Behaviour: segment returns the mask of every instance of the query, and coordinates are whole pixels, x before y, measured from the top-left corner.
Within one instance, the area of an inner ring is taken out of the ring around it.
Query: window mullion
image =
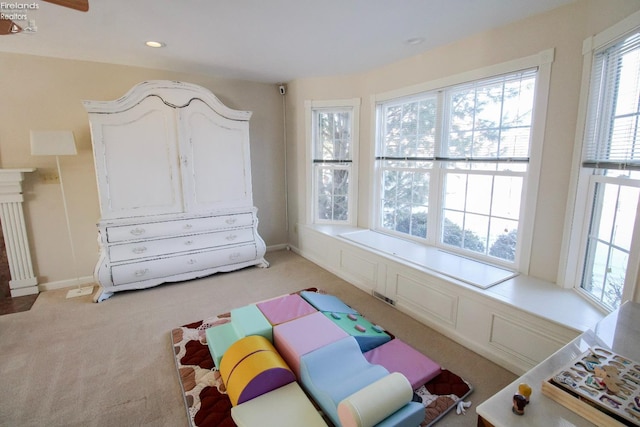
[[[443,185],[444,180],[442,175],[443,171],[441,161],[435,161],[430,177],[429,200],[429,211],[428,218],[427,239],[428,243],[437,246],[439,241],[439,236],[442,235],[444,190]],[[448,116],[445,112],[448,107],[444,89],[437,92],[437,102],[434,143],[436,156],[443,156],[445,143],[447,137],[444,133]]]
[[[338,214],[338,209],[339,207],[335,205],[337,200],[336,193],[338,186],[336,180],[338,169],[333,165],[328,165],[328,175],[331,181],[329,199],[329,204],[330,222],[337,221],[336,215]]]
[[[443,188],[442,184],[443,180],[442,174],[443,170],[440,166],[440,162],[435,162],[432,170],[430,174],[429,185],[429,205],[427,235],[427,242],[432,245],[438,246],[438,236],[440,236],[442,232],[442,223],[443,213],[442,204],[444,199],[442,194]]]
[[[493,202],[494,198],[495,184],[496,175],[493,175],[491,181],[490,200],[492,201],[489,205],[489,213],[488,211],[489,222],[487,228],[486,240],[487,242],[487,254],[489,254],[491,242],[492,221],[490,220],[494,218],[493,211],[494,213],[494,207]]]
[[[634,120],[634,124],[633,141],[631,145],[632,147],[632,152],[636,153],[636,149],[638,142],[638,141],[637,137],[639,128],[640,112],[640,96],[636,105],[636,111]]]
[[[627,268],[624,283],[622,298],[623,301],[629,300],[633,301],[637,301],[640,293],[640,288],[637,287],[640,271],[640,262],[636,262],[640,259],[640,245],[636,242],[640,242],[640,215],[636,215],[631,246],[628,255],[629,262]],[[636,208],[636,212],[640,212],[640,197]]]
[[[497,157],[500,157],[500,151],[502,147],[502,134],[504,127],[504,122],[503,124],[504,116],[504,98],[505,94],[506,82],[503,81],[502,86],[502,90],[500,110],[500,115],[498,132],[498,136],[497,151],[496,153]],[[493,194],[493,189],[492,192]]]

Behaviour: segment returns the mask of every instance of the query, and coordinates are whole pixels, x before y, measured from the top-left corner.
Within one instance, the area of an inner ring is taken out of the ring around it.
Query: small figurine
[[[523,415],[524,413],[524,409],[527,404],[527,400],[526,397],[520,394],[516,393],[513,397],[513,403],[512,412],[516,414],[517,415]]]
[[[525,397],[527,404],[530,402],[530,398],[532,391],[531,387],[528,384],[524,383],[520,383],[518,387],[518,394],[519,394]]]
[[[532,391],[531,387],[525,383],[520,383],[518,387],[518,391],[514,394],[513,399],[513,403],[512,410],[515,414],[519,415],[523,415],[525,406],[530,403],[530,398]]]

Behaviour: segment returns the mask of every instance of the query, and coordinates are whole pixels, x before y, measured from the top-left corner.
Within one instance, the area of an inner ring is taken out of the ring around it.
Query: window
[[[607,310],[613,310],[631,296],[636,280],[639,258],[637,252],[632,249],[640,243],[638,206],[640,196],[640,29],[635,29],[614,40],[610,40],[587,52],[587,68],[585,72],[590,72],[584,124],[583,141],[573,222],[576,226],[571,238],[578,250],[569,251],[569,267],[573,266],[574,271],[567,274],[567,281],[573,281],[582,293]],[[627,26],[630,21],[626,20],[621,26]],[[599,38],[589,39],[598,43]]]
[[[623,173],[616,171],[610,179],[611,170],[594,172],[591,178],[590,198],[593,200],[591,217],[589,223],[589,230],[586,236],[586,248],[582,278],[580,286],[588,295],[608,308],[613,309],[619,306],[622,300],[627,266],[629,262],[632,239],[639,197],[640,176],[637,172]]]
[[[443,148],[442,163],[444,180],[443,221],[439,243],[456,247],[508,262],[515,262],[522,190],[528,162],[536,77],[536,70],[530,70],[457,87],[445,91],[445,134],[442,141]]]
[[[536,97],[548,89],[548,76],[541,90],[539,83],[539,62],[526,61],[529,66],[499,74],[464,80],[466,76],[458,77],[456,84],[436,86],[428,90],[397,97],[383,96],[377,101],[376,136],[376,230],[419,241],[481,260],[522,270],[519,260],[523,246],[525,206],[532,207],[535,203],[526,200],[535,120]],[[544,61],[546,77],[550,62],[548,56]]]
[[[312,223],[355,224],[355,178],[357,174],[353,159],[356,155],[357,147],[357,129],[359,100],[344,101],[307,103],[307,111],[310,116],[311,128],[310,136],[311,181],[312,206],[310,208]]]
[[[378,108],[379,120],[381,128],[378,138],[378,170],[381,175],[381,211],[379,228],[421,238],[426,238],[429,206],[429,195],[431,172],[434,168],[437,97],[434,93],[415,99],[408,99],[381,104]]]

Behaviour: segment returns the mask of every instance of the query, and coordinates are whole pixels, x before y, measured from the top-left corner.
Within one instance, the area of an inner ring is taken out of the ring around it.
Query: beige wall
[[[307,208],[305,188],[305,129],[303,104],[305,100],[323,100],[361,97],[359,200],[358,221],[360,226],[370,226],[371,160],[374,154],[373,146],[371,95],[410,86],[535,54],[546,49],[555,48],[555,59],[552,70],[538,203],[535,215],[535,225],[530,274],[552,282],[556,281],[559,263],[575,134],[582,67],[582,44],[584,39],[604,29],[640,9],[638,0],[580,0],[569,5],[541,15],[472,37],[360,75],[326,78],[297,80],[290,84],[287,100],[288,144],[289,212],[289,241],[296,247],[298,240],[295,223],[304,223]]]
[[[284,178],[283,113],[282,98],[275,85],[132,67],[0,53],[0,168],[36,167],[38,171],[27,175],[24,187],[25,197],[25,213],[35,273],[41,284],[64,282],[77,276],[91,276],[98,256],[95,225],[99,218],[97,190],[87,115],[81,103],[82,100],[112,100],[124,95],[133,85],[146,80],[161,79],[178,80],[202,85],[212,91],[223,103],[232,108],[253,111],[250,127],[254,204],[258,207],[259,231],[268,245],[286,244],[284,201]],[[78,151],[78,156],[61,157],[62,173],[69,207],[73,239],[78,259],[78,273],[73,272],[73,264],[67,236],[62,200],[59,185],[49,183],[41,176],[56,172],[55,157],[35,157],[30,155],[29,129],[40,130],[71,130],[75,133]]]

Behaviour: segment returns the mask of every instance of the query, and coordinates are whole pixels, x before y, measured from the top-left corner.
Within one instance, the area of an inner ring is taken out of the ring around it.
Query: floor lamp
[[[71,232],[71,228],[60,163],[59,156],[64,155],[75,155],[77,154],[74,136],[72,131],[30,131],[31,154],[35,156],[43,155],[54,156],[56,157],[57,170],[60,183],[68,236],[73,262],[74,271],[77,288],[69,290],[66,297],[69,298],[92,294],[93,290],[93,286],[80,287],[76,254]]]

